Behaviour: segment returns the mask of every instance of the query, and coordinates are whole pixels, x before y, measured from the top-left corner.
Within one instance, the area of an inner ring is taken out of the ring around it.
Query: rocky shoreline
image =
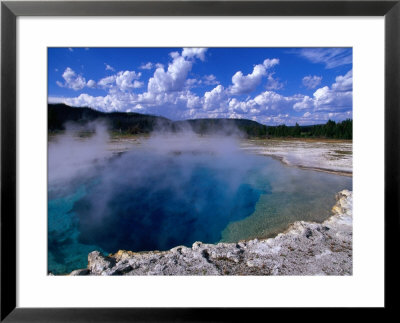
[[[241,148],[259,155],[269,156],[277,159],[286,165],[296,167],[335,174],[343,176],[352,176],[352,141],[301,140],[297,139],[290,140],[286,139],[280,140],[273,139],[265,140],[250,140],[241,142]]]
[[[121,250],[114,254],[105,257],[97,251],[91,252],[88,256],[88,268],[72,271],[69,275],[170,275],[352,275],[352,191],[344,190],[336,194],[337,202],[332,209],[333,215],[322,223],[313,223],[301,221],[295,222],[283,233],[279,234],[274,238],[262,240],[257,239],[235,243],[204,244],[196,241],[191,248],[179,246],[167,251],[135,252]]]

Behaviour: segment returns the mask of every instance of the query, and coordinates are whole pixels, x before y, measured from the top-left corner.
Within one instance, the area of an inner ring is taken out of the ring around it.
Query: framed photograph
[[[390,255],[396,254],[394,238],[398,232],[399,104],[400,6],[398,1],[151,1],[38,2],[4,1],[1,6],[1,88],[1,321],[10,322],[35,320],[56,322],[210,320],[234,321],[238,309],[251,309],[318,307],[329,308],[369,307],[390,309],[394,304],[388,292],[397,280]]]

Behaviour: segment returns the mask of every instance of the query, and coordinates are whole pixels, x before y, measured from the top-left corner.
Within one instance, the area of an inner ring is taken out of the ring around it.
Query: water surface
[[[135,251],[166,250],[178,245],[191,246],[192,242],[216,243],[220,241],[230,242],[258,237],[270,237],[286,229],[289,224],[297,220],[322,221],[329,217],[331,209],[335,202],[335,194],[342,189],[351,189],[352,178],[289,167],[272,158],[243,152],[227,141],[216,145],[177,145],[171,141],[159,146],[145,145],[115,157],[100,165],[94,166],[88,171],[68,180],[49,184],[48,223],[49,271],[55,274],[62,274],[87,265],[87,254],[95,249],[107,254],[123,249]]]

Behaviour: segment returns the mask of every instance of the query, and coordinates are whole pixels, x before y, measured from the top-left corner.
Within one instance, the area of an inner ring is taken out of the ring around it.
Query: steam
[[[112,145],[105,126],[101,124],[90,124],[83,131],[91,131],[91,136],[83,138],[75,135],[83,130],[76,126],[70,125],[65,133],[49,143],[49,187],[64,185],[73,189],[76,184],[72,179],[78,179],[85,186],[91,180],[91,186],[86,195],[74,204],[72,211],[78,218],[79,242],[96,245],[112,253],[118,249],[141,250],[167,249],[179,244],[189,245],[195,241],[216,242],[220,240],[222,231],[229,222],[239,220],[252,214],[256,203],[261,193],[245,183],[249,174],[259,160],[255,156],[244,153],[239,147],[240,132],[232,128],[228,129],[230,136],[226,135],[226,129],[207,136],[200,136],[192,131],[190,125],[183,123],[172,131],[158,130],[136,147],[116,157],[111,154]]]
[[[65,124],[65,132],[50,139],[48,146],[48,178],[49,184],[63,184],[75,178],[91,176],[95,167],[102,165],[112,156],[112,152],[115,148],[110,141],[107,124],[103,122],[95,121],[84,124],[70,123]],[[194,132],[190,124],[186,122],[181,122],[171,129],[170,125],[160,124],[156,126],[157,130],[153,132],[150,138],[143,140],[141,149],[159,154],[176,154],[192,152],[194,154],[207,154],[228,157],[226,162],[233,160],[226,155],[239,154],[239,147],[238,140],[244,136],[240,130],[228,123],[221,128],[210,130],[211,135],[199,135]]]
[[[107,149],[109,139],[109,135],[107,131],[107,127],[104,123],[96,122],[92,122],[83,126],[78,124],[70,123],[65,125],[66,130],[62,135],[58,135],[50,140],[48,146],[48,179],[49,185],[61,184],[64,185],[76,177],[89,175],[96,166],[105,162],[110,153]]]

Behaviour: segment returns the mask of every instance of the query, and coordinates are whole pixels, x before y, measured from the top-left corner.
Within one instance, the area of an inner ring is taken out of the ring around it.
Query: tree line
[[[321,138],[344,139],[352,139],[352,119],[347,119],[337,123],[333,120],[329,120],[326,124],[304,126],[300,126],[297,122],[295,126],[287,126],[283,124],[276,126],[267,126],[259,133],[259,137],[283,137],[306,138]]]
[[[293,126],[280,125],[276,126],[267,126],[251,120],[241,119],[220,119],[216,118],[206,119],[199,119],[180,121],[173,121],[163,117],[133,113],[116,112],[106,113],[84,107],[80,108],[73,108],[63,104],[48,104],[48,131],[55,132],[65,129],[65,123],[72,121],[81,124],[96,120],[102,120],[106,122],[112,132],[123,134],[142,134],[149,133],[155,130],[163,130],[177,132],[186,128],[188,124],[192,130],[200,135],[216,133],[231,135],[239,132],[250,138],[267,138],[276,137],[285,138],[289,137],[298,138],[323,138],[346,139],[352,139],[352,120],[348,119],[337,123],[334,121],[330,120],[325,124],[317,125],[301,126],[297,123]]]

